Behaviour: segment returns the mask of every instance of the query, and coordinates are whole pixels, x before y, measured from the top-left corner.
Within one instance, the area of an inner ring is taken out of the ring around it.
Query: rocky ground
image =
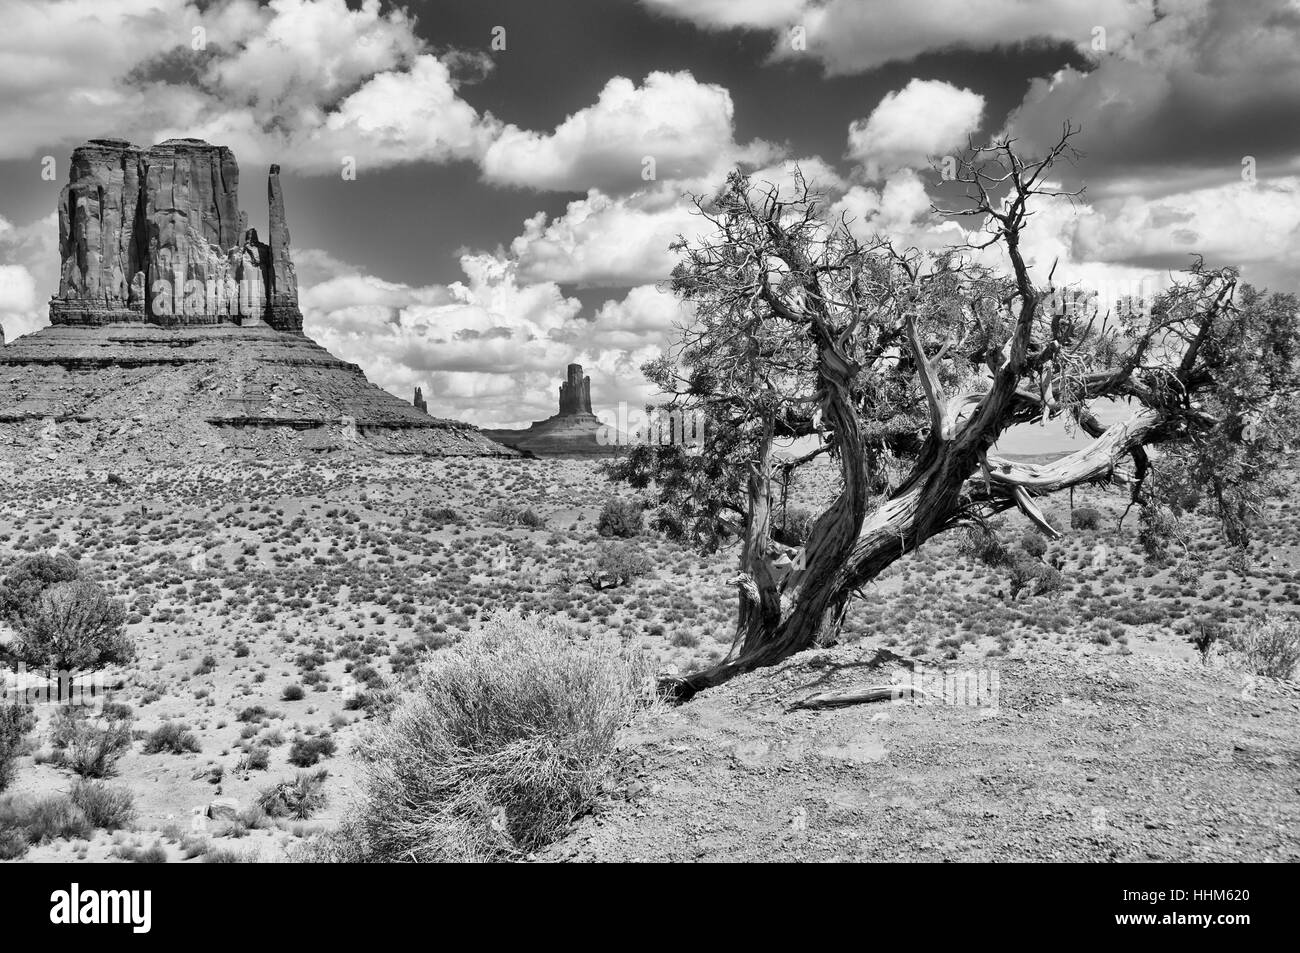
[[[858,646],[806,654],[779,670],[746,676],[640,725],[623,740],[629,779],[608,806],[540,859],[577,861],[1300,861],[1300,685],[1269,680],[1249,681],[1229,669],[1139,651],[1121,655],[1038,648],[950,673],[996,672],[997,697],[960,705],[943,696],[938,667],[928,676],[935,695],[821,711],[790,710],[798,698],[870,684],[913,684],[918,676],[898,658]]]
[[[807,655],[778,671],[747,676],[637,727],[625,741],[631,785],[548,856],[587,859],[1074,858],[1297,859],[1297,697],[1288,683],[1262,679],[1249,690],[1234,659],[1218,654],[1203,666],[1180,626],[1201,617],[1237,624],[1261,610],[1296,605],[1300,510],[1288,499],[1269,504],[1264,561],[1234,564],[1206,519],[1189,526],[1194,571],[1147,566],[1135,546],[1133,521],[1116,528],[1123,499],[1096,492],[1077,499],[1104,511],[1103,526],[1070,532],[1043,555],[1064,567],[1060,590],[1009,598],[1006,576],[963,555],[956,535],[928,545],[890,569],[851,611],[841,645]],[[417,665],[501,606],[563,617],[581,638],[609,639],[650,654],[660,671],[683,671],[720,658],[728,648],[735,602],[733,553],[701,557],[650,531],[621,545],[649,560],[643,575],[597,592],[583,577],[608,542],[594,531],[605,498],[630,492],[606,482],[592,461],[330,457],[306,463],[263,462],[100,471],[41,461],[0,470],[0,575],[16,560],[36,552],[68,554],[125,605],[138,661],[105,673],[131,711],[133,740],[106,783],[131,792],[136,815],[131,829],[47,840],[26,851],[28,860],[222,857],[283,859],[307,834],[337,822],[355,790],[354,742]],[[786,711],[792,701],[814,691],[889,681],[915,664],[923,674],[998,672],[996,705],[876,704],[823,712]],[[33,799],[69,792],[77,777],[53,758],[53,712],[45,709],[8,794]],[[302,817],[264,818],[255,805],[268,788],[323,769],[322,800]],[[148,738],[168,723],[185,726],[199,750],[148,752]],[[796,495],[808,504],[828,490],[814,479]],[[324,750],[311,766],[293,752],[315,743]],[[1017,547],[1024,527],[1009,521],[1003,535]],[[1048,514],[1068,527],[1069,515],[1060,504]]]

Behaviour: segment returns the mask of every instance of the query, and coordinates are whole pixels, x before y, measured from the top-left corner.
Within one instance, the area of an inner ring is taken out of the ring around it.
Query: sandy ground
[[[1188,538],[1200,561],[1190,576],[1142,564],[1132,521],[1118,530],[1119,496],[1078,494],[1108,514],[1104,528],[1070,533],[1051,550],[1065,569],[1061,592],[1011,600],[1003,576],[961,555],[955,535],[929,544],[891,568],[851,610],[834,668],[813,667],[809,656],[782,672],[742,678],[642,730],[637,794],[586,825],[555,856],[665,858],[1142,857],[1294,859],[1296,823],[1295,698],[1286,689],[1266,686],[1244,700],[1240,674],[1224,666],[1202,668],[1178,625],[1207,616],[1231,623],[1300,601],[1300,506],[1289,500],[1271,504],[1264,544],[1269,558],[1243,572],[1232,567],[1208,520],[1194,521]],[[413,667],[501,606],[563,617],[585,638],[610,638],[650,654],[661,671],[687,671],[727,652],[735,603],[733,552],[702,557],[649,531],[629,544],[650,558],[651,570],[625,587],[597,592],[581,582],[557,585],[560,571],[584,567],[603,543],[594,526],[604,499],[631,491],[607,483],[592,461],[328,459],[290,466],[269,462],[120,472],[14,469],[0,511],[0,572],[32,552],[68,554],[126,606],[138,659],[104,674],[122,685],[113,698],[132,708],[135,740],[106,782],[132,792],[135,829],[35,845],[25,859],[104,859],[156,843],[174,862],[197,830],[209,848],[272,861],[304,836],[338,821],[354,794],[359,770],[352,748],[375,713],[353,701],[367,691],[401,688]],[[930,669],[999,667],[1000,706],[870,706],[823,713],[783,713],[786,703],[813,685],[888,679],[903,661],[870,673],[859,664],[883,649]],[[245,813],[265,788],[298,775],[288,751],[302,737],[329,737],[336,753],[324,757],[326,805],[304,820],[231,824],[201,816],[216,799],[231,799]],[[45,709],[8,794],[34,798],[70,790],[76,776],[51,762],[51,713]],[[144,754],[144,737],[167,722],[185,724],[199,743],[199,752]],[[254,747],[268,753],[264,770],[244,766]],[[508,513],[528,510],[539,525],[512,523]],[[827,486],[800,487],[800,500],[815,501]],[[1016,546],[1024,527],[1009,523],[1006,542]]]
[[[869,684],[918,684],[909,668],[860,648],[807,653],[781,670],[745,676],[639,726],[623,741],[629,779],[617,799],[544,854],[542,859],[576,861],[1281,861],[1300,861],[1300,686],[1272,681],[1246,682],[1236,672],[1166,655],[1078,653],[1049,648],[995,660],[983,672],[996,672],[996,698],[955,705],[953,687],[920,703],[900,700],[822,711],[788,710],[797,698]],[[942,692],[942,679],[919,680]],[[952,670],[973,677],[977,669]]]

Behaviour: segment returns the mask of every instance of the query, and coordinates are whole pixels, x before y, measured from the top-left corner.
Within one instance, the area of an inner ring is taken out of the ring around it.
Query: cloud
[[[1074,255],[1082,260],[1139,264],[1165,269],[1181,269],[1191,263],[1193,253],[1203,255],[1210,266],[1240,266],[1244,279],[1280,290],[1300,290],[1300,278],[1295,274],[1294,262],[1300,258],[1300,177],[1293,176],[1250,185],[1238,182],[1147,200],[1132,196],[1104,202],[1077,217],[1072,233]]]
[[[913,79],[903,89],[887,93],[867,118],[850,123],[848,135],[848,156],[861,164],[871,180],[892,169],[925,165],[931,157],[966,145],[968,138],[979,126],[985,103],[983,95],[941,81]]]
[[[0,216],[0,322],[7,342],[48,324],[48,296],[57,286],[59,262],[57,239],[57,214],[51,214],[20,228]]]
[[[476,159],[483,154],[495,130],[492,119],[482,117],[458,96],[457,85],[445,63],[430,54],[417,56],[408,70],[377,74],[318,120],[284,133],[260,127],[250,112],[224,112],[211,119],[161,129],[158,138],[193,136],[229,146],[239,158],[261,163],[279,157],[280,163],[306,174],[338,173],[346,156],[352,159],[359,173],[418,161],[441,162]]]
[[[857,0],[768,0],[756,3],[745,0],[641,0],[649,10],[678,17],[706,29],[745,28],[772,32],[774,60],[817,59],[829,75],[862,73],[892,62],[906,62],[926,53],[955,47],[982,50],[1035,42],[1069,43],[1086,52],[1091,49],[1095,28],[1104,27],[1109,42],[1119,43],[1154,18],[1153,0],[924,0],[876,0],[868,4]],[[797,43],[794,28],[802,28],[802,39]]]
[[[618,199],[592,189],[585,198],[568,203],[565,214],[551,221],[541,212],[525,222],[525,230],[511,242],[511,251],[519,263],[519,275],[525,281],[551,281],[587,287],[629,286],[667,279],[678,258],[668,247],[681,235],[694,238],[703,223],[675,187],[643,191]]]
[[[461,89],[493,68],[483,53],[453,49],[436,55],[416,33],[414,19],[400,8],[388,9],[371,0],[351,8],[344,0],[221,0],[210,4],[189,0],[15,0],[6,9],[6,30],[0,37],[0,121],[8,131],[0,144],[0,159],[22,158],[73,147],[96,135],[114,135],[145,146],[169,137],[192,136],[229,146],[243,162],[257,166],[273,161],[304,174],[336,174],[346,156],[362,171],[416,162],[475,162],[491,184],[537,189],[622,194],[643,189],[648,182],[703,183],[738,161],[767,162],[780,151],[759,140],[742,146],[734,141],[734,104],[725,87],[697,81],[689,72],[651,72],[640,85],[625,77],[610,78],[595,103],[579,109],[549,133],[503,123],[465,101]],[[104,42],[125,35],[131,42]]]
[[[688,72],[655,72],[650,73],[640,86],[622,76],[609,79],[595,103],[570,115],[549,134],[507,125],[500,130],[482,158],[483,177],[490,183],[544,190],[586,191],[592,187],[608,193],[626,193],[644,188],[647,181],[699,182],[717,178],[720,171],[740,160],[762,162],[776,155],[776,148],[760,141],[742,147],[734,141],[734,104],[726,87],[699,82]]]
[[[783,194],[789,194],[795,187],[794,170],[798,169],[809,189],[824,194],[837,194],[847,188],[847,183],[835,169],[817,155],[783,160],[749,171],[752,183],[776,185]]]
[[[72,147],[95,135],[109,134],[147,145],[172,136],[194,136],[231,146],[242,161],[260,165],[275,160],[294,170],[310,173],[337,172],[343,155],[354,156],[360,167],[479,158],[499,124],[463,101],[453,66],[465,67],[467,57],[454,51],[439,58],[427,51],[409,16],[400,9],[382,11],[378,0],[367,0],[354,9],[343,0],[275,0],[264,6],[250,0],[233,0],[201,5],[183,0],[16,0],[6,6],[6,29],[0,39],[0,120],[8,130],[0,145],[0,158],[27,158],[43,150]]]
[[[649,284],[633,288],[621,299],[609,300],[587,318],[578,299],[565,296],[555,282],[521,283],[517,261],[502,256],[479,254],[462,256],[463,282],[419,287],[387,281],[338,262],[324,252],[298,253],[306,331],[336,355],[359,364],[372,381],[407,399],[415,386],[423,387],[432,413],[482,425],[518,425],[555,413],[555,389],[567,363],[582,363],[593,382],[593,403],[614,408],[619,401],[642,404],[652,393],[638,367],[659,354],[670,344],[673,323],[683,316],[678,301]]]
[[[688,185],[670,180],[624,196],[611,196],[593,188],[585,198],[569,202],[564,214],[552,219],[540,212],[524,222],[524,231],[511,242],[510,252],[518,264],[519,278],[527,282],[549,281],[582,287],[627,287],[666,281],[681,257],[669,247],[680,238],[691,242],[713,226],[696,211]],[[831,197],[840,194],[848,185],[831,166],[815,155],[750,169],[750,176],[756,187],[772,183],[788,196],[794,189],[793,171],[799,167],[809,187]],[[711,194],[722,184],[725,174],[721,171],[695,194]]]
[[[931,199],[923,182],[913,170],[903,169],[894,173],[879,189],[860,185],[853,185],[832,205],[830,211],[833,219],[846,218],[851,233],[861,241],[868,242],[877,236],[889,238],[897,248],[915,247],[923,250],[936,251],[964,241],[968,235],[956,222],[945,220],[931,210]]]
[[[1068,68],[1051,77],[1035,80],[1019,108],[1008,119],[1007,128],[1030,148],[1040,151],[1054,142],[1066,118],[1083,128],[1077,142],[1088,156],[1084,168],[1092,190],[1173,191],[1240,178],[1242,157],[1255,156],[1261,175],[1300,171],[1300,122],[1300,5],[1272,0],[1177,0],[1162,5],[1162,17],[1127,42],[1111,46],[1088,72]]]
[[[777,29],[796,21],[805,8],[805,0],[642,0],[643,6],[654,12],[689,20],[699,26],[712,29],[725,29],[741,27],[755,29]]]
[[[4,330],[5,340],[9,340],[35,329],[34,321],[39,308],[35,277],[24,267],[17,265],[0,265],[0,325]]]

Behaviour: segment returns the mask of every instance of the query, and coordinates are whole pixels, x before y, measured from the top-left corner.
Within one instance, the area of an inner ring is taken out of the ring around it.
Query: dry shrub
[[[83,778],[105,778],[114,774],[118,760],[130,749],[133,740],[131,715],[107,708],[97,716],[81,706],[63,706],[58,711],[52,723],[52,738],[55,749],[55,762],[68,767]]]
[[[126,788],[109,786],[101,782],[82,779],[77,782],[69,795],[70,799],[81,811],[93,827],[111,831],[129,828],[136,815],[132,793]]]
[[[53,794],[42,797],[10,795],[0,798],[0,831],[22,829],[28,842],[34,844],[57,839],[88,839],[93,833],[93,827],[79,806],[67,795]]]
[[[0,791],[4,790],[11,782],[16,769],[16,760],[27,750],[27,736],[35,726],[35,719],[30,709],[26,706],[6,703],[0,699]]]
[[[1277,678],[1292,678],[1300,661],[1300,619],[1293,616],[1268,613],[1230,633],[1226,640],[1244,669],[1252,674]]]
[[[263,790],[258,796],[257,805],[266,815],[274,818],[289,817],[306,820],[328,803],[323,788],[329,772],[324,768],[311,772],[299,772],[296,778],[279,782]]]
[[[361,745],[367,767],[360,810],[342,829],[353,850],[342,852],[351,859],[386,861],[506,860],[529,853],[561,835],[575,818],[591,809],[611,768],[616,733],[653,694],[649,665],[640,657],[626,654],[618,645],[579,641],[577,633],[561,622],[501,612],[453,647],[439,653],[420,667],[411,695]],[[321,854],[339,858],[339,844]]]

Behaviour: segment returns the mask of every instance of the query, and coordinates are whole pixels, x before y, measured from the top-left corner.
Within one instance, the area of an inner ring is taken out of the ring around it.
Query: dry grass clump
[[[126,787],[113,787],[98,781],[81,779],[77,781],[69,795],[70,800],[80,809],[90,824],[95,828],[113,831],[129,828],[136,815],[132,793]]]
[[[1277,678],[1292,678],[1300,664],[1300,618],[1267,612],[1253,622],[1240,627],[1229,634],[1227,640],[1232,651],[1238,655],[1243,668],[1253,674]]]
[[[576,631],[557,621],[500,612],[453,647],[440,652],[420,667],[412,691],[387,721],[363,742],[361,752],[367,765],[361,808],[343,829],[357,859],[384,861],[506,860],[528,854],[559,836],[575,818],[594,807],[610,766],[617,732],[652,695],[649,664],[613,645],[581,641]]]

